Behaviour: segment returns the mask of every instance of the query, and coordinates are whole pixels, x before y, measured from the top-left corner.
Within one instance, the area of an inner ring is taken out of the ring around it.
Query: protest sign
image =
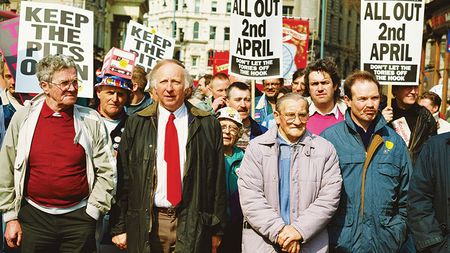
[[[89,98],[93,96],[94,69],[93,66],[93,12],[79,8],[51,3],[43,3],[22,1],[21,6],[20,25],[18,45],[17,71],[16,90],[19,92],[25,92],[38,93],[43,91],[40,89],[36,74],[37,63],[44,57],[51,54],[61,54],[71,56],[75,59],[78,77],[81,82],[78,91],[78,97],[85,97]]]
[[[419,81],[423,27],[424,9],[424,4],[423,0],[401,0],[397,1],[385,0],[363,0],[361,3],[361,68],[367,71],[374,73],[381,84],[404,85],[418,85]]]
[[[282,56],[282,0],[234,0],[232,6],[230,34],[230,68],[229,70],[230,74],[249,79],[255,79],[274,78],[282,76],[282,64],[281,60]]]
[[[175,46],[175,40],[156,33],[156,29],[151,29],[134,21],[130,21],[128,25],[127,30],[124,46],[124,49],[128,51],[133,52],[137,55],[136,61],[136,65],[144,68],[148,72],[159,60],[164,59],[172,59]]]
[[[0,23],[0,49],[2,52],[8,66],[8,68],[15,79],[16,75],[17,55],[18,38],[19,26],[19,17],[6,20]]]
[[[291,79],[293,74],[297,69],[301,68],[305,68],[307,64],[308,52],[309,30],[309,22],[308,20],[292,18],[283,18],[283,75],[284,79]]]
[[[224,73],[228,75],[229,62],[229,51],[227,50],[223,51],[214,51],[214,55],[212,57],[213,75],[214,75],[217,73]]]

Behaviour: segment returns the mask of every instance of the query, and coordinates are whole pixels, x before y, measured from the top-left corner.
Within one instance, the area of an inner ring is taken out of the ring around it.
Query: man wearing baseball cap
[[[216,114],[222,129],[223,140],[224,148],[223,146],[225,164],[226,178],[226,187],[228,200],[227,215],[227,225],[225,229],[222,242],[219,248],[219,252],[230,253],[241,252],[242,232],[243,216],[239,201],[239,196],[237,184],[239,168],[245,152],[240,148],[236,146],[236,144],[242,134],[242,123],[240,115],[238,111],[231,107],[225,107],[218,110]]]

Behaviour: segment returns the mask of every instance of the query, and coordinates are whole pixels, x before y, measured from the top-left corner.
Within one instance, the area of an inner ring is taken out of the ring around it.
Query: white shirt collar
[[[309,109],[309,115],[311,116],[317,113],[323,116],[330,115],[334,115],[337,120],[339,116],[339,115],[337,103],[335,103],[335,105],[331,111],[327,113],[322,113],[318,110],[317,109],[313,102],[311,102]]]
[[[184,103],[177,109],[177,110],[172,113],[174,114],[176,119],[179,118],[183,117],[183,116],[187,115],[187,108]],[[171,113],[170,111],[169,111],[160,104],[159,105],[159,117],[163,117],[164,119],[168,119]]]

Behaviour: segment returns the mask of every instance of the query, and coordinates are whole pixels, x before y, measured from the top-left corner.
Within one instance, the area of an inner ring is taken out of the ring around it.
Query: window
[[[334,23],[334,15],[331,14],[330,17],[330,25],[327,27],[326,28],[327,32],[326,30],[326,39],[329,43],[333,43],[334,41],[334,37],[333,39],[331,35],[332,33],[333,27],[332,27]]]
[[[346,43],[349,44],[351,43],[352,30],[352,26],[351,21],[348,21],[347,24],[347,30]]]
[[[343,37],[343,19],[341,18],[339,18],[338,27],[338,43],[342,43]]]
[[[177,25],[176,22],[172,21],[171,20],[172,35],[173,38],[176,38]]]
[[[193,39],[198,39],[199,37],[199,24],[200,23],[196,22],[194,24]]]
[[[230,29],[229,27],[225,27],[224,30],[224,39],[225,41],[230,39]]]
[[[211,12],[217,12],[217,1],[212,1],[211,4]]]
[[[179,0],[175,0],[175,10],[178,10],[179,2]]]
[[[195,0],[195,13],[199,13],[200,11],[200,0]]]
[[[286,16],[292,16],[293,12],[293,8],[295,7],[292,6],[284,6],[282,7],[283,15]]]
[[[213,49],[209,49],[211,50],[208,50],[208,54],[207,56],[208,62],[207,66],[209,67],[213,65],[214,50]]]
[[[229,13],[231,13],[231,2],[227,2],[226,8],[226,12]]]
[[[199,56],[192,56],[192,60],[191,58],[192,62],[192,66],[194,67],[198,65],[198,60]]]
[[[216,36],[216,27],[214,26],[210,26],[210,34],[209,39],[211,40],[215,40]]]

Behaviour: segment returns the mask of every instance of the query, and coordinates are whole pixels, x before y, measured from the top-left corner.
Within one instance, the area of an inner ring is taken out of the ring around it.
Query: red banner
[[[296,69],[301,68],[305,68],[307,64],[308,54],[309,28],[309,20],[290,18],[283,18],[283,70],[284,68],[283,74],[285,78],[290,78],[292,74]]]
[[[2,51],[9,69],[15,79],[16,66],[17,62],[17,51],[18,39],[19,21],[19,17],[14,18],[10,19],[0,22],[0,50]]]
[[[212,57],[213,75],[217,73],[224,73],[228,75],[229,61],[229,52],[228,50],[226,51],[214,51],[214,53]]]

